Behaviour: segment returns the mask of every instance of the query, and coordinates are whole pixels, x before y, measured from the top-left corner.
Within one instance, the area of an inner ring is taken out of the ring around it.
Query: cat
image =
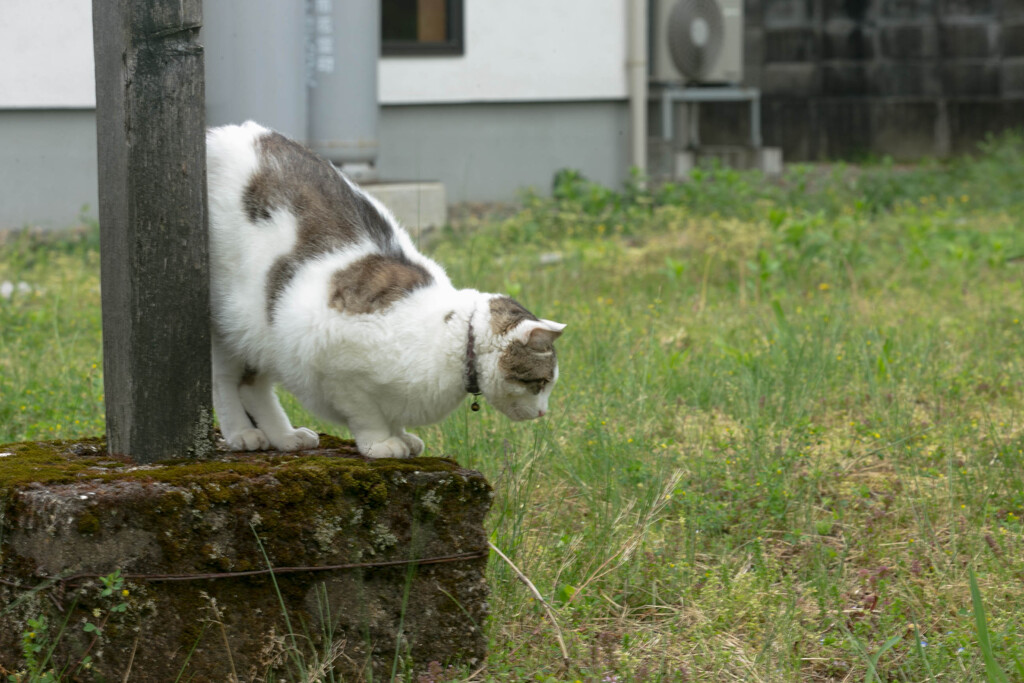
[[[360,453],[371,458],[419,456],[424,442],[404,428],[435,423],[453,411],[468,394],[480,395],[515,422],[544,416],[559,371],[553,342],[563,333],[564,324],[538,318],[509,296],[455,288],[440,265],[420,253],[386,207],[325,160],[278,133],[252,122],[209,129],[207,144],[214,406],[224,439],[231,450],[302,450],[318,446],[318,435],[308,428],[293,428],[274,391],[279,383],[308,409],[326,420],[348,426]]]

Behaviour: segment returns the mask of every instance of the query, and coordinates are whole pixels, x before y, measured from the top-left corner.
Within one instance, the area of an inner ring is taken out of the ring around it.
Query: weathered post
[[[126,454],[146,463],[211,450],[208,272],[206,222],[203,53],[197,41],[202,0],[94,0],[100,175],[101,254],[108,449],[100,441],[0,444],[0,672],[26,669],[23,633],[36,634],[35,618],[70,625],[53,640],[38,638],[50,662],[77,681],[88,661],[89,679],[156,683],[183,678],[217,681],[239,680],[237,672],[273,673],[273,680],[315,662],[343,678],[382,678],[400,662],[415,671],[458,660],[476,666],[486,655],[488,537],[482,524],[494,493],[482,475],[443,458],[367,461],[352,443],[322,434],[320,446],[301,455],[220,453],[211,461],[129,468],[109,454]],[[301,624],[309,636],[295,637],[291,624]],[[124,580],[125,590],[110,594],[115,580]]]
[[[207,453],[211,448],[208,263],[206,212],[203,49],[198,40],[203,0],[92,0],[96,78],[105,396],[109,452],[128,455],[142,462]]]

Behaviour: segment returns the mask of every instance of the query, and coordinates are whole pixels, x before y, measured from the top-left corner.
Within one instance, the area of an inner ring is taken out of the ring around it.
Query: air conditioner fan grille
[[[669,52],[676,67],[690,81],[700,81],[705,79],[717,60],[722,48],[724,37],[724,15],[717,0],[679,0],[671,10],[667,25]]]

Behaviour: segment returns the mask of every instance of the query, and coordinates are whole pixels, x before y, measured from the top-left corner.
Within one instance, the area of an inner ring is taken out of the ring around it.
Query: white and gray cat
[[[275,383],[286,387],[310,410],[328,420],[349,426],[361,453],[372,458],[419,456],[425,444],[404,428],[437,422],[455,409],[468,393],[481,394],[499,410],[515,421],[543,417],[559,372],[553,343],[565,325],[537,318],[510,297],[454,288],[441,266],[419,253],[388,210],[331,165],[290,139],[250,121],[242,125],[213,128],[207,134],[212,313],[214,405],[225,440],[235,450],[279,449],[288,452],[317,446],[319,436],[308,428],[293,428],[274,392]]]

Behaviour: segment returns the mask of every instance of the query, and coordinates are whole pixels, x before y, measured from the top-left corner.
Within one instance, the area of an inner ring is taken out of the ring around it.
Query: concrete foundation
[[[393,669],[415,673],[433,662],[480,662],[485,655],[487,541],[482,522],[491,502],[491,488],[480,474],[441,458],[369,461],[356,454],[351,443],[322,436],[322,448],[297,454],[220,454],[215,460],[141,467],[109,457],[102,442],[0,445],[0,673],[16,672],[25,666],[23,638],[54,647],[52,665],[69,676],[88,656],[90,680],[206,681],[298,679],[299,669],[330,671],[351,679],[389,678]],[[118,570],[126,580],[113,591],[100,578]]]
[[[746,170],[759,170],[769,177],[777,177],[783,172],[783,156],[781,148],[773,147],[753,147],[741,145],[718,145],[701,147],[696,149],[681,149],[665,144],[659,140],[649,145],[651,176],[655,181],[682,181],[688,179],[694,169],[717,163],[725,167]]]
[[[430,230],[442,227],[447,223],[447,199],[444,185],[439,182],[377,182],[362,184],[363,188],[383,203],[395,216],[415,240]]]

